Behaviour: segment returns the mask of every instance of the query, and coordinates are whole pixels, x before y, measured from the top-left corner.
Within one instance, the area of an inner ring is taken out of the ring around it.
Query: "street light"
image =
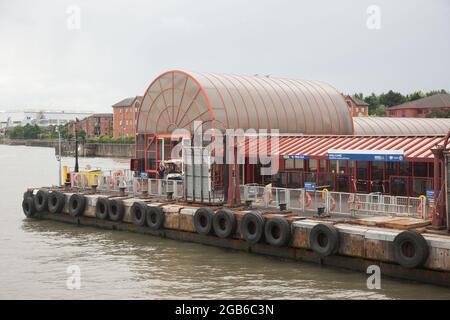
[[[59,126],[56,127],[56,132],[58,132],[58,155],[56,155],[56,158],[59,163],[59,186],[63,185],[62,184],[62,175],[61,152],[61,133],[59,129]]]

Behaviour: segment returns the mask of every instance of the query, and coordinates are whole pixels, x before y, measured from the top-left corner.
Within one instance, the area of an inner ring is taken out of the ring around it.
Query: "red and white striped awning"
[[[262,153],[267,154],[271,154],[271,149],[277,150],[272,154],[283,156],[296,155],[308,156],[310,158],[327,158],[329,149],[362,150],[360,151],[375,150],[402,150],[406,161],[422,160],[426,161],[434,158],[431,149],[438,145],[443,145],[445,138],[444,136],[325,136],[321,136],[282,136],[278,137],[278,144],[270,138],[250,138],[248,136],[245,140],[245,154],[254,156]]]

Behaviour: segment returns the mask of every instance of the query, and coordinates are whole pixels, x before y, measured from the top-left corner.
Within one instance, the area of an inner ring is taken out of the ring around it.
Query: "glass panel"
[[[400,165],[400,170],[399,175],[402,176],[411,176],[412,174],[412,168],[411,163],[407,162],[401,162]]]
[[[422,177],[426,177],[427,175],[427,163],[421,162],[415,162],[413,163],[414,169],[414,176]]]
[[[286,159],[285,162],[285,169],[294,169],[295,167],[295,163],[293,159]]]
[[[328,172],[334,173],[335,171],[336,173],[337,163],[339,161],[335,160],[331,160],[329,161],[329,165]]]
[[[339,161],[338,162],[338,171],[341,175],[342,174],[346,173],[346,165],[347,161],[345,160],[341,160]]]
[[[309,165],[309,171],[312,172],[316,172],[317,170],[317,160],[313,159],[308,161]]]
[[[358,161],[357,164],[357,178],[360,179],[364,180],[368,178],[368,162],[366,161]]]
[[[295,168],[300,169],[304,169],[304,160],[300,159],[301,160],[295,160]]]

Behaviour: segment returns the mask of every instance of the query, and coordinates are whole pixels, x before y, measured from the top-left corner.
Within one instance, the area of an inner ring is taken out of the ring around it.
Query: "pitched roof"
[[[389,110],[401,109],[410,108],[427,108],[446,107],[450,107],[450,94],[436,94],[431,96],[412,101],[395,106],[390,107]]]
[[[353,100],[356,105],[361,106],[367,106],[370,105],[363,100],[358,98],[358,97],[347,95],[346,99],[347,98]]]
[[[296,155],[307,156],[311,158],[327,158],[330,150],[342,149],[343,150],[359,150],[363,151],[370,150],[374,152],[380,152],[388,150],[394,150],[403,151],[404,157],[408,160],[420,160],[433,159],[433,154],[431,149],[438,145],[443,145],[445,142],[445,135],[435,136],[422,135],[414,136],[375,136],[333,135],[306,135],[302,136],[286,136],[278,137],[278,143],[272,143],[270,137],[258,141],[254,138],[246,138],[244,141],[244,147],[238,152],[244,152],[246,155],[269,154],[284,156]],[[273,152],[271,148],[275,148]],[[446,145],[449,147],[450,143]]]
[[[118,102],[112,106],[113,108],[116,107],[128,107],[132,105],[135,101],[137,99],[138,101],[142,101],[142,96],[134,96],[136,97],[132,97],[126,98]]]

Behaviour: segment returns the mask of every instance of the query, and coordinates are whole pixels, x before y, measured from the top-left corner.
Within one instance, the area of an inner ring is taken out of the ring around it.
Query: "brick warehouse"
[[[93,114],[83,119],[76,121],[71,121],[68,126],[69,133],[75,136],[75,133],[86,132],[86,136],[90,138],[104,136],[111,136],[113,131],[113,115],[109,113],[99,113],[97,114]]]
[[[112,106],[113,110],[113,136],[116,137],[124,137],[122,136],[133,137],[135,134],[137,116],[142,98],[140,95],[135,97],[131,97],[124,99],[117,103]]]

